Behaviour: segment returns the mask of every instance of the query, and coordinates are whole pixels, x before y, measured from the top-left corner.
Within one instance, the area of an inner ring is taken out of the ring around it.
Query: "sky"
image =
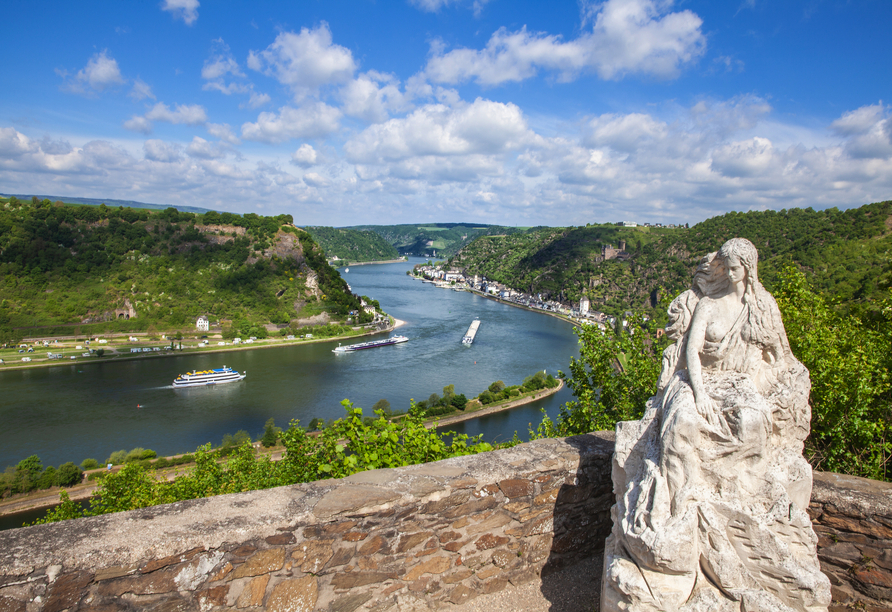
[[[290,213],[299,226],[455,222],[556,226],[625,221],[691,224],[725,212],[805,207],[843,209],[892,198],[892,3],[887,0],[579,0],[303,0],[299,2],[180,0],[58,2],[3,2],[0,11],[6,34],[0,53],[0,193],[120,199],[268,215]]]

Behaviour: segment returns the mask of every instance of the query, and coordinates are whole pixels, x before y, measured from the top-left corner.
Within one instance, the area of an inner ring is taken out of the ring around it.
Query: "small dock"
[[[475,338],[477,332],[480,325],[480,320],[474,320],[471,324],[466,333],[462,339],[462,344],[467,345],[471,345]]]

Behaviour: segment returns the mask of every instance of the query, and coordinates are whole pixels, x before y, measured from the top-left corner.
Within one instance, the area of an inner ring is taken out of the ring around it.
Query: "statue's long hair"
[[[746,320],[741,331],[744,340],[765,347],[772,345],[776,334],[773,330],[774,324],[772,317],[771,298],[758,279],[758,253],[756,248],[749,240],[742,238],[733,238],[724,243],[717,253],[717,257],[712,261],[719,261],[723,269],[728,259],[732,257],[738,259],[746,271],[745,288],[743,299],[745,305],[749,306]],[[725,280],[725,287],[728,282],[726,274],[720,274]]]

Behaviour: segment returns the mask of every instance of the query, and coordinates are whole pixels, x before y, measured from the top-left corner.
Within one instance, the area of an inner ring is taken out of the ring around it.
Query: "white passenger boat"
[[[246,372],[241,373],[226,366],[222,368],[202,371],[194,371],[184,374],[179,375],[174,381],[172,386],[177,388],[214,385],[240,381],[246,377]]]

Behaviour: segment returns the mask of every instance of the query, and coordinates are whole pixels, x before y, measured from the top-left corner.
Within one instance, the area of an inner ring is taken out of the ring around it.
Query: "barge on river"
[[[392,345],[407,342],[408,338],[404,336],[398,335],[384,339],[376,340],[345,346],[339,346],[332,351],[335,353],[344,353],[373,348]]]
[[[240,381],[246,377],[246,372],[241,373],[226,366],[222,368],[202,371],[194,371],[184,374],[179,375],[174,381],[172,387],[177,388],[214,385]]]
[[[461,342],[463,345],[470,346],[473,342],[480,325],[480,320],[475,319],[471,324],[463,338]]]

